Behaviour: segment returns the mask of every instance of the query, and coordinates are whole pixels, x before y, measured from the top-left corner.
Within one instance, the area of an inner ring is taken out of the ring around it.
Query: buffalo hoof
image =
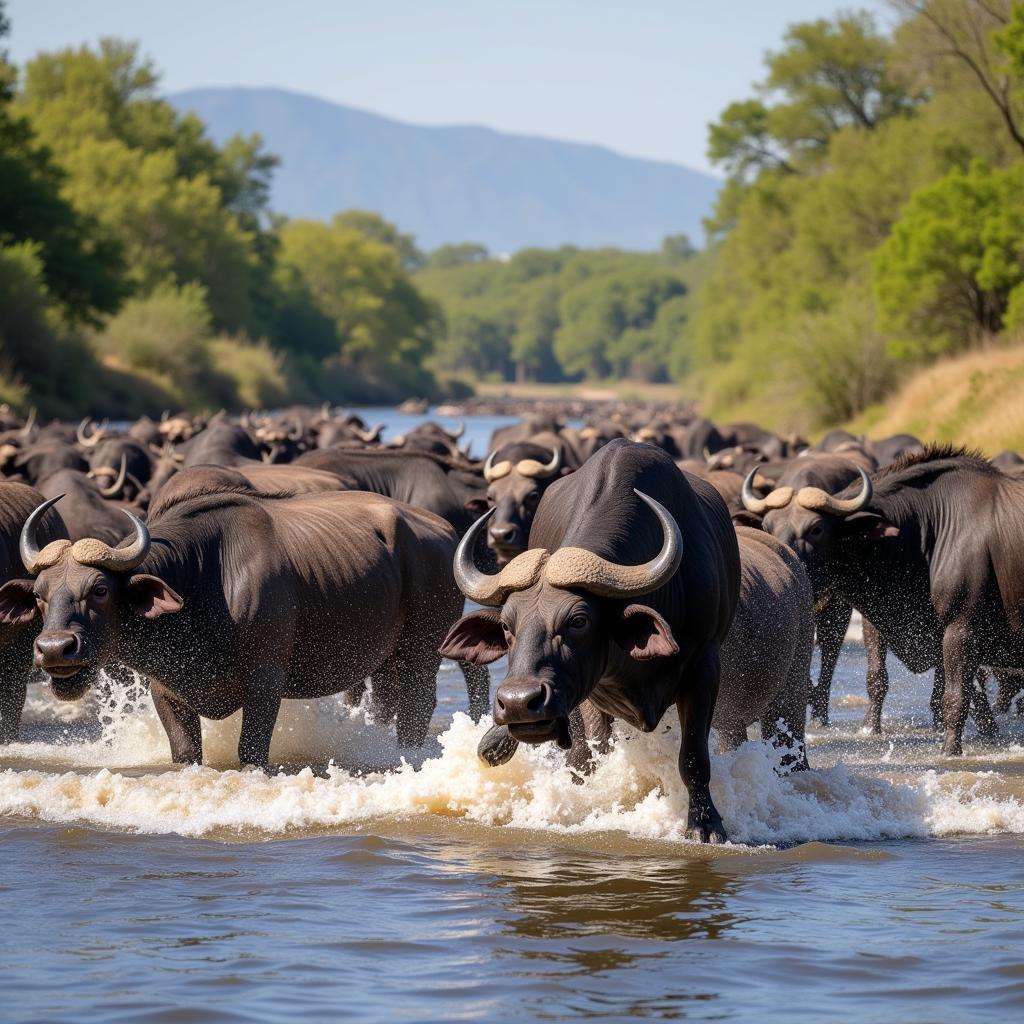
[[[479,758],[491,767],[497,767],[508,762],[514,755],[520,742],[512,737],[505,726],[492,726],[484,735],[479,742],[477,751]]]
[[[882,731],[880,719],[875,718],[870,711],[865,717],[862,723],[862,730],[867,733],[874,735],[879,735]]]
[[[721,818],[710,818],[702,822],[687,824],[686,839],[699,843],[713,845],[720,845],[728,841]]]
[[[942,750],[943,756],[952,757],[960,757],[963,753],[961,740],[947,740],[943,743]]]

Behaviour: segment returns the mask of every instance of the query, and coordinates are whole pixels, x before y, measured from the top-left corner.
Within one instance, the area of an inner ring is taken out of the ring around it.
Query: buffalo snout
[[[507,726],[513,738],[527,742],[539,743],[558,738],[560,745],[567,736],[567,715],[562,698],[547,681],[537,678],[517,678],[507,680],[500,685],[496,693],[494,705],[494,724]]]
[[[35,662],[36,666],[45,670],[58,669],[77,658],[81,645],[78,635],[70,631],[50,631],[40,634],[35,643]]]
[[[503,547],[513,546],[519,542],[519,529],[517,525],[511,524],[497,524],[490,527],[488,531],[489,538],[494,546]]]

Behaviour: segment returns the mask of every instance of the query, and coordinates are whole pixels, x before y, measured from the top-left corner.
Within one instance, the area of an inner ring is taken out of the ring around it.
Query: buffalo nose
[[[546,720],[552,718],[552,690],[549,684],[543,681],[531,679],[508,681],[504,682],[496,691],[494,720],[497,725],[520,724]]]
[[[508,545],[514,543],[518,538],[518,527],[514,525],[496,525],[490,527],[488,531],[489,537],[495,544],[504,545]]]
[[[36,652],[35,657],[36,664],[42,666],[64,662],[74,657],[78,649],[78,639],[75,633],[62,631],[42,634],[38,637],[35,643]]]

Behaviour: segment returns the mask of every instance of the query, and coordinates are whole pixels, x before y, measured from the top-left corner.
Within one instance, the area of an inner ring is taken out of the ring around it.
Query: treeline
[[[329,224],[278,219],[269,208],[270,181],[277,161],[254,135],[215,146],[196,117],[179,113],[157,94],[158,75],[133,44],[107,39],[97,47],[39,54],[19,72],[0,50],[0,400],[23,406],[33,403],[48,414],[152,411],[161,407],[267,406],[295,400],[373,401],[440,392],[426,364],[442,331],[442,311],[413,284],[410,272],[422,259],[410,241],[373,214],[342,213]],[[0,0],[0,43],[10,29]]]
[[[882,400],[908,371],[933,359],[1011,336],[1024,322],[1024,4],[1007,0],[896,0],[900,19],[892,32],[882,32],[868,14],[853,13],[791,27],[780,50],[767,56],[764,80],[753,96],[730,105],[710,130],[710,155],[729,175],[709,227],[711,243],[706,277],[697,290],[685,342],[696,372],[690,383],[710,412],[757,416],[771,423],[810,426],[841,421]]]
[[[484,379],[553,382],[569,380],[619,378],[658,382],[684,377],[689,367],[684,327],[690,314],[691,292],[702,262],[687,237],[668,236],[658,253],[632,253],[619,250],[529,249],[498,259],[476,244],[444,246],[429,255],[414,280],[441,303],[446,326],[436,354],[437,366],[448,372],[467,372]]]

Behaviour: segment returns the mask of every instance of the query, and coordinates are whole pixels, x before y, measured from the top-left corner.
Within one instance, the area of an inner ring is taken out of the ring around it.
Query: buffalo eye
[[[568,624],[571,629],[576,630],[581,630],[586,628],[589,624],[589,618],[586,614],[580,613],[576,613],[569,619]]]
[[[813,539],[818,539],[824,534],[823,526],[819,523],[815,523],[808,529],[808,536]]]
[[[101,599],[106,597],[109,593],[109,589],[107,585],[103,583],[98,583],[93,588],[92,593],[94,597]]]
[[[526,508],[531,509],[535,508],[539,502],[540,498],[540,495],[538,491],[532,491],[524,497],[524,504]]]

